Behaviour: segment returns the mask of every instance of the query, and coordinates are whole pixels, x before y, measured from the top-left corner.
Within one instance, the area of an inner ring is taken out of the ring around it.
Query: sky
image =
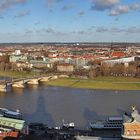
[[[0,43],[31,42],[140,42],[140,0],[0,0]]]

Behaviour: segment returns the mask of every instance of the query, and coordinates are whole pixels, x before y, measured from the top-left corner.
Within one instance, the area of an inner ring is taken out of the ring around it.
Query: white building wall
[[[101,63],[106,63],[111,66],[112,66],[116,64],[126,63],[133,62],[135,61],[135,57],[133,56],[134,57],[122,58],[118,59],[106,60]]]

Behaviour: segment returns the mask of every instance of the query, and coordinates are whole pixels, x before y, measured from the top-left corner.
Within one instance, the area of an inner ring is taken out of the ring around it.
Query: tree
[[[89,78],[91,78],[91,79],[101,75],[100,67],[98,67],[90,69],[89,74]]]
[[[5,69],[5,62],[1,62],[0,65],[0,70],[4,71]]]
[[[108,64],[107,63],[103,63],[100,68],[101,72],[101,75],[104,76],[109,76],[110,74],[110,68]]]
[[[115,74],[117,76],[122,76],[124,73],[124,68],[125,68],[123,64],[118,64],[114,65],[113,67],[111,67],[110,71],[111,69],[111,73]]]

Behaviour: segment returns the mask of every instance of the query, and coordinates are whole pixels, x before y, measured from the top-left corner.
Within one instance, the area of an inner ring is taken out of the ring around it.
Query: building
[[[135,57],[133,56],[131,57],[129,57],[117,59],[106,60],[102,61],[102,64],[105,63],[111,67],[112,67],[116,64],[126,64],[127,62],[127,64],[131,62],[134,62],[135,61]]]
[[[19,50],[15,50],[15,55],[21,55],[21,51]]]
[[[25,55],[11,55],[9,59],[11,60],[9,61],[14,63],[15,62],[26,62],[27,60],[27,56]]]
[[[53,64],[52,63],[48,61],[34,60],[30,60],[30,63],[33,67],[38,68],[52,68]]]
[[[0,62],[3,62],[8,63],[9,61],[9,56],[7,55],[3,55],[5,56],[0,56]]]
[[[119,58],[126,57],[126,54],[122,51],[114,51],[113,53],[112,51],[111,57],[115,58]]]
[[[124,120],[122,132],[122,137],[127,140],[140,140],[140,115],[134,106],[133,108],[132,106],[132,112],[129,116],[129,114],[125,114],[124,116]]]
[[[73,72],[74,70],[74,66],[70,64],[66,63],[62,63],[64,64],[58,64],[57,67],[57,71],[60,72]]]

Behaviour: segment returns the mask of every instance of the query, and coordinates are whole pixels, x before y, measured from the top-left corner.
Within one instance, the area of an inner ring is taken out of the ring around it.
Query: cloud
[[[120,5],[116,8],[112,10],[111,11],[109,15],[112,16],[117,16],[123,14],[128,13],[132,11],[134,11],[140,9],[140,4],[138,4],[134,3],[136,4],[126,5]]]
[[[37,21],[33,24],[38,25],[40,24],[40,21]]]
[[[35,31],[38,33],[42,33],[45,34],[43,33],[51,34],[55,34],[56,32],[54,29],[49,27],[50,28],[43,28]]]
[[[62,1],[64,0],[45,0],[47,4],[48,8],[52,7],[53,5]]]
[[[118,6],[115,10],[114,8],[110,13],[110,16],[118,16],[118,15],[130,12],[130,7],[126,5],[122,5]]]
[[[133,26],[125,28],[113,27],[110,28],[101,26],[102,27],[96,27],[96,32],[105,33],[103,32],[116,33],[125,33],[129,34],[130,32],[130,34],[135,33],[133,34],[140,33],[140,27],[136,26]]]
[[[68,5],[64,5],[62,8],[63,12],[64,11],[68,10],[72,8],[72,6]]]
[[[125,32],[129,29],[126,28],[125,30],[124,28],[122,29],[123,28],[113,27],[110,28],[102,26],[101,27],[97,27],[96,30],[96,32],[101,32],[101,33],[105,32],[116,33]]]
[[[28,29],[26,29],[25,33],[28,34],[32,34],[34,32],[32,30]]]
[[[55,33],[54,29],[50,28],[46,29],[44,31],[50,34],[51,32],[51,34]]]
[[[13,6],[19,4],[23,4],[27,2],[29,0],[0,0],[0,13],[3,12],[4,12]]]
[[[32,12],[29,10],[25,11],[24,11],[15,16],[15,18],[19,18],[24,17],[30,14]]]
[[[94,10],[99,11],[103,11],[108,10],[109,12],[109,16],[117,16],[123,14],[129,13],[130,12],[135,11],[139,9],[140,9],[140,3],[139,3],[136,1],[128,5],[123,5],[121,4],[122,0],[92,0],[92,4],[91,9]]]
[[[128,28],[124,31],[127,33],[140,33],[140,27],[134,26]]]
[[[47,28],[43,28],[35,31],[36,33],[44,36],[45,35],[50,35],[59,36],[57,37],[61,36],[65,36],[69,34],[69,33],[61,31],[56,30],[53,28],[49,27]]]
[[[97,27],[96,32],[108,32],[109,31],[108,28],[104,27]]]
[[[80,16],[86,15],[85,14],[85,12],[83,11],[81,11],[77,14]]]
[[[0,19],[4,19],[4,17],[2,16],[0,16]]]
[[[109,9],[110,9],[120,2],[120,0],[92,0],[93,5],[91,7],[92,10],[103,11]]]

